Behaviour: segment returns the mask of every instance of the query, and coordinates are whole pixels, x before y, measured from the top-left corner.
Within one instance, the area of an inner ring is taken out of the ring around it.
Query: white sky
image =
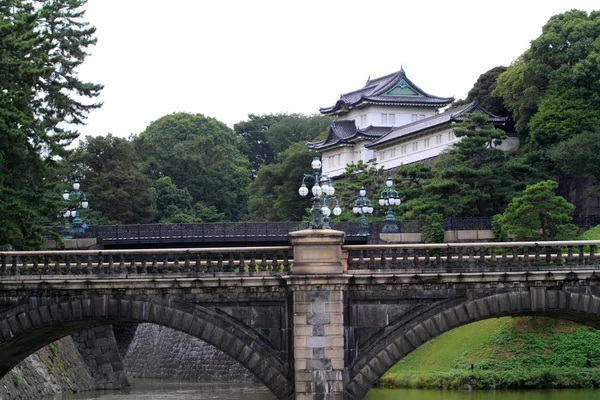
[[[508,65],[528,48],[530,41],[541,35],[541,29],[551,16],[574,8],[589,11],[600,8],[598,0],[522,0],[486,1],[482,0],[426,1],[334,0],[304,1],[266,0],[88,0],[85,19],[97,28],[98,42],[80,69],[81,79],[106,85],[99,100],[105,103],[102,108],[91,113],[86,126],[78,127],[82,135],[104,135],[111,133],[123,137],[142,132],[149,123],[169,113],[183,111],[214,117],[230,126],[246,118],[249,113],[261,114],[282,112],[311,114],[318,113],[319,107],[332,106],[341,94],[362,87],[369,76],[375,78],[398,70],[402,64],[410,80],[432,95],[464,98],[481,73],[499,65]]]

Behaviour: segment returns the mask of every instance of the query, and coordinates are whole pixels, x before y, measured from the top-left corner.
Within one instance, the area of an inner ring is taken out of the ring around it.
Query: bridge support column
[[[294,250],[294,263],[292,275],[285,278],[293,294],[294,373],[296,400],[319,399],[342,399],[344,391],[344,337],[343,298],[349,278],[343,272],[341,247],[345,233],[331,230],[305,230],[290,234]]]

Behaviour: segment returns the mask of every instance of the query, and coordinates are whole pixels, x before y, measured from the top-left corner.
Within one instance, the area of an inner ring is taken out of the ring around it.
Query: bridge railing
[[[20,251],[0,252],[0,276],[31,275],[106,275],[118,274],[139,275],[189,274],[198,275],[213,275],[236,274],[248,275],[259,274],[288,274],[293,261],[293,248],[289,246],[261,247],[211,248],[144,250],[115,250],[53,251]]]
[[[349,271],[397,271],[409,272],[413,271],[450,272],[513,271],[549,269],[561,270],[568,269],[598,269],[600,260],[596,252],[600,241],[565,241],[561,242],[505,242],[471,243],[419,244],[391,245],[346,245],[342,247],[347,253],[347,265]]]

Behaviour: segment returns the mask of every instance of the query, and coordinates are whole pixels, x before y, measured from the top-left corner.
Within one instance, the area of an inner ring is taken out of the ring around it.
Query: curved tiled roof
[[[466,114],[474,112],[481,112],[488,115],[488,121],[494,123],[503,123],[507,121],[509,117],[501,117],[493,115],[484,109],[476,102],[472,102],[468,104],[450,109],[440,114],[397,127],[384,136],[365,146],[369,148],[375,148],[414,134],[452,122],[458,122],[466,120]]]
[[[431,95],[421,89],[410,80],[403,69],[399,71],[373,80],[369,79],[363,88],[341,95],[339,100],[332,107],[320,108],[320,112],[324,114],[334,114],[346,111],[361,104],[378,104],[443,107],[454,101],[453,97],[444,98]],[[396,88],[400,88],[398,93],[392,93]]]
[[[363,129],[359,129],[357,128],[354,120],[337,120],[331,121],[329,133],[327,139],[317,142],[307,142],[307,148],[314,150],[321,150],[339,145],[348,144],[360,138],[375,139],[379,138],[389,133],[394,128],[390,127],[377,127],[369,126]]]

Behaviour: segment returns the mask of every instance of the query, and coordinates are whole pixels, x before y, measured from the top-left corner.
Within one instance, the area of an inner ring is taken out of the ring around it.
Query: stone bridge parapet
[[[395,245],[343,245],[344,233],[322,230],[291,233],[292,246],[194,249],[10,252],[0,252],[0,376],[5,374],[30,353],[54,340],[79,331],[114,324],[154,323],[187,333],[222,350],[243,365],[281,399],[360,399],[394,363],[428,340],[455,327],[486,318],[514,315],[547,315],[600,327],[600,268],[595,250],[600,241]]]

